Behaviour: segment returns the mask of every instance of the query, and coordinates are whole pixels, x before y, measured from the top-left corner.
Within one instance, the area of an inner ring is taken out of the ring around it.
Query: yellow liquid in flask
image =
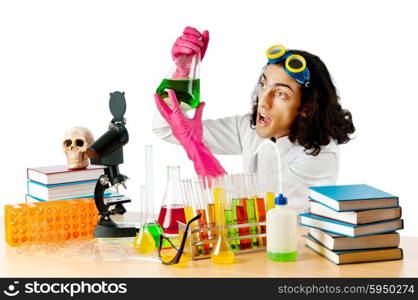
[[[231,264],[234,262],[234,258],[235,256],[233,252],[229,251],[222,251],[216,255],[212,255],[211,258],[213,263],[218,264]]]
[[[153,252],[155,249],[155,242],[151,234],[150,233],[141,231],[134,239],[134,247],[137,252],[141,254],[145,254]]]

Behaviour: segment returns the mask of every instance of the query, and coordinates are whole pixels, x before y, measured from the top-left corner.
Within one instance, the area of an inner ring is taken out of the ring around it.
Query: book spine
[[[29,182],[39,185],[46,188],[50,188],[66,186],[72,186],[84,184],[89,184],[98,181],[95,179],[90,180],[78,181],[73,182],[69,182],[53,184],[45,184],[32,180],[27,181]]]

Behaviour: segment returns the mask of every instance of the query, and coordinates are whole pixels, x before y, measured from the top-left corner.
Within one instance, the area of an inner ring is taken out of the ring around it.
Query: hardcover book
[[[400,237],[399,233],[395,232],[371,235],[361,237],[353,238],[335,234],[331,233],[319,229],[313,228],[309,228],[309,235],[331,250],[348,250],[363,249],[384,248],[388,248],[399,247],[400,241]]]
[[[104,172],[104,166],[95,166],[91,165],[86,168],[82,169],[68,169],[66,165],[58,165],[56,166],[51,166],[31,168],[27,168],[27,177],[29,180],[38,182],[47,185],[58,184],[63,183],[83,181],[91,180],[95,179],[96,181]]]
[[[386,220],[397,219],[401,218],[401,207],[385,208],[355,211],[347,211],[339,212],[319,202],[314,201],[310,200],[310,213],[316,215],[333,219],[340,221],[349,223],[354,224],[363,224],[377,222]]]
[[[333,251],[329,249],[310,236],[304,236],[306,240],[306,246],[315,252],[323,256],[332,262],[338,265],[342,264],[371,262],[393,260],[398,260],[403,259],[403,252],[401,248],[392,248],[370,249],[355,250]]]
[[[324,186],[314,187],[309,187],[309,197],[313,200],[320,202],[337,211],[348,211],[369,209],[389,207],[395,207],[399,206],[398,197],[365,184],[356,184],[354,185]]]
[[[396,230],[403,229],[403,219],[398,219],[385,221],[366,224],[356,225],[351,224],[307,213],[305,213],[300,215],[300,223],[302,226],[311,227],[324,230],[328,232],[346,236],[351,237],[357,237],[396,231]]]

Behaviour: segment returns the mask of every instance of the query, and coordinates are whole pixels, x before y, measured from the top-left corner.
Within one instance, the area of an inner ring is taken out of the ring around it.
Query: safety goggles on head
[[[287,73],[300,84],[306,87],[310,87],[310,74],[309,70],[306,65],[306,61],[303,56],[291,52],[286,50],[285,46],[277,44],[271,47],[266,51],[266,55],[268,59],[268,64],[273,64],[285,60],[284,68]]]

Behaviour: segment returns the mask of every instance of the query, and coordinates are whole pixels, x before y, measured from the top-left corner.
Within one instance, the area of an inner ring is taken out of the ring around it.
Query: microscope
[[[126,103],[124,93],[117,91],[110,94],[109,107],[113,118],[110,123],[107,131],[87,149],[87,153],[90,158],[91,164],[105,166],[104,173],[97,181],[94,192],[94,198],[96,206],[99,212],[100,218],[94,230],[94,237],[99,238],[132,237],[136,235],[137,231],[135,227],[128,227],[117,224],[109,216],[119,214],[123,215],[126,211],[122,204],[131,202],[130,198],[123,198],[105,203],[104,196],[105,191],[112,186],[118,191],[120,184],[126,189],[125,183],[128,177],[120,173],[118,165],[123,163],[123,146],[127,144],[129,140],[128,132],[125,126],[126,122],[124,116],[126,109]]]

